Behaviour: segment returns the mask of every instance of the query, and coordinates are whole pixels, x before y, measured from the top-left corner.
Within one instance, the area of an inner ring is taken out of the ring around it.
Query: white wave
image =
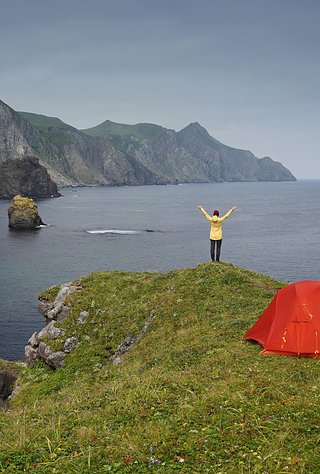
[[[88,230],[85,232],[92,234],[119,234],[128,235],[135,234],[139,234],[143,231],[133,230],[124,230],[112,229],[109,229],[105,230]]]

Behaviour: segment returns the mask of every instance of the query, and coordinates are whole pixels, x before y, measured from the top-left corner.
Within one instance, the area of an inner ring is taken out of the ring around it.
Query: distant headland
[[[293,174],[279,162],[274,161],[269,157],[257,158],[250,151],[233,148],[223,144],[214,138],[197,122],[190,124],[178,132],[155,124],[144,123],[133,125],[115,123],[108,120],[97,126],[86,130],[79,130],[63,122],[59,119],[31,113],[16,111],[0,100],[0,197],[10,197],[18,192],[30,197],[29,189],[17,189],[15,175],[26,173],[19,182],[24,183],[26,177],[34,181],[31,185],[33,197],[58,195],[53,184],[60,186],[130,185],[225,182],[258,181],[295,181]],[[23,160],[27,156],[35,157],[28,168]],[[45,176],[41,167],[46,169],[49,175]],[[39,179],[39,191],[36,184]],[[14,193],[11,187],[15,186]]]

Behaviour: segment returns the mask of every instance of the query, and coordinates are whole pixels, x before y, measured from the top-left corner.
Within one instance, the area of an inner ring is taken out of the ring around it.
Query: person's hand
[[[202,207],[202,205],[197,205],[197,208],[201,209]]]
[[[233,207],[232,209],[233,211],[237,209],[237,207]]]

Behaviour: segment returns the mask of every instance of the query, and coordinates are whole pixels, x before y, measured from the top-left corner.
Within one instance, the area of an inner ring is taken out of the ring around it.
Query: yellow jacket
[[[210,235],[210,240],[221,240],[222,238],[222,222],[232,213],[234,209],[233,208],[230,210],[223,216],[221,218],[217,216],[211,216],[201,207],[200,209],[206,218],[211,224]]]

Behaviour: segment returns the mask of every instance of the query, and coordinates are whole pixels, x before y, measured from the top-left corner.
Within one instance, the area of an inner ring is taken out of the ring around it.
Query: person
[[[219,262],[220,260],[220,256],[222,240],[222,222],[237,208],[234,207],[228,211],[225,215],[220,218],[218,210],[214,210],[212,218],[200,204],[196,207],[198,207],[206,218],[211,224],[210,235],[210,239],[211,245],[210,250],[211,260]]]

